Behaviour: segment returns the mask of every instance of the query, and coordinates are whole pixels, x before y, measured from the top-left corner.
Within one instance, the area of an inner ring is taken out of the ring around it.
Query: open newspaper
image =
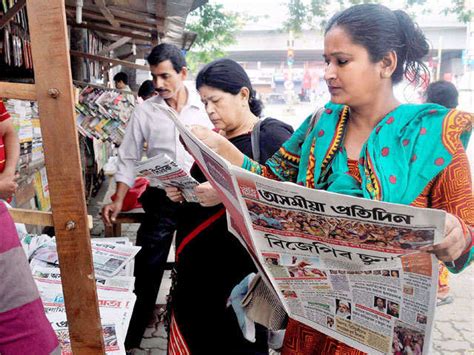
[[[443,236],[445,217],[444,211],[417,208],[380,202],[309,189],[295,184],[270,180],[231,165],[195,138],[177,119],[176,124],[183,140],[210,182],[217,190],[228,211],[229,228],[253,256],[257,267],[277,294],[290,317],[351,346],[371,354],[379,354],[418,349],[424,354],[429,353],[434,318],[438,272],[438,263],[434,256],[420,251],[420,248],[440,242]]]
[[[200,184],[166,154],[160,154],[141,162],[137,163],[135,169],[136,175],[146,177],[150,181],[150,185],[161,188],[171,186],[179,188],[182,192],[185,199],[189,202],[199,202],[194,192],[193,188]]]

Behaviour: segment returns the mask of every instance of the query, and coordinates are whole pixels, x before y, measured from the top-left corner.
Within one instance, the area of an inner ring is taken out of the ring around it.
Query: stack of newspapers
[[[114,143],[120,145],[125,132],[125,128],[135,106],[134,102],[130,101],[131,96],[118,91],[90,87],[88,86],[81,91],[76,107],[77,114],[76,125],[79,132],[84,136]]]
[[[107,354],[125,354],[124,343],[125,336],[127,331],[136,297],[133,291],[134,282],[133,271],[133,260],[140,248],[132,245],[128,238],[98,238],[92,240],[92,250],[97,286],[98,299],[105,346]],[[35,236],[27,234],[20,237],[25,252],[30,262],[31,270],[42,300],[46,315],[58,337],[61,347],[61,354],[72,354],[64,302],[58,258],[55,239],[45,235]]]

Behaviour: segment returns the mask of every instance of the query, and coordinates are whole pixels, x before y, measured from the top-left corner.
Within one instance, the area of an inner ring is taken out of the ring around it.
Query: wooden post
[[[45,154],[45,158],[57,244],[65,303],[73,354],[104,354],[104,348],[92,259],[90,237],[88,228],[84,189],[82,180],[78,140],[75,122],[75,113],[64,0],[27,0],[27,8],[34,66],[35,79]]]

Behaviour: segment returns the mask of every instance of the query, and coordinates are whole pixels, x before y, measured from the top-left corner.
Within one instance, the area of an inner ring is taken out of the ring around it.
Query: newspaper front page
[[[150,181],[150,185],[160,188],[171,186],[179,188],[182,192],[185,199],[189,202],[199,202],[194,192],[193,188],[200,184],[166,154],[161,154],[136,164],[135,171],[138,176],[144,176]]]
[[[305,188],[291,183],[269,180],[230,165],[195,138],[189,130],[177,122],[182,139],[211,183],[217,190],[228,211],[229,228],[245,246],[278,295],[290,317],[360,350],[374,355],[416,349],[425,355],[429,353],[434,316],[438,275],[438,263],[435,257],[419,249],[440,242],[444,233],[445,212],[380,202]]]

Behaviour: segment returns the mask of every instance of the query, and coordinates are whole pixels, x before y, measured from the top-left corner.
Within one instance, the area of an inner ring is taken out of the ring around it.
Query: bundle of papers
[[[79,132],[83,135],[90,138],[95,138],[104,141],[108,141],[120,145],[125,132],[125,128],[134,108],[134,102],[130,101],[131,95],[127,95],[117,91],[109,90],[98,88],[86,87],[80,92],[79,101],[76,105],[76,110],[78,113],[76,124]]]
[[[130,320],[136,297],[133,291],[134,284],[133,269],[133,259],[141,247],[133,246],[127,238],[92,239],[92,248],[93,260],[96,276],[97,292],[105,346],[106,354],[125,354],[124,341]],[[45,235],[37,236],[25,235],[20,238],[31,267],[33,276],[42,300],[46,315],[58,337],[63,355],[72,353],[67,320],[55,239]]]

